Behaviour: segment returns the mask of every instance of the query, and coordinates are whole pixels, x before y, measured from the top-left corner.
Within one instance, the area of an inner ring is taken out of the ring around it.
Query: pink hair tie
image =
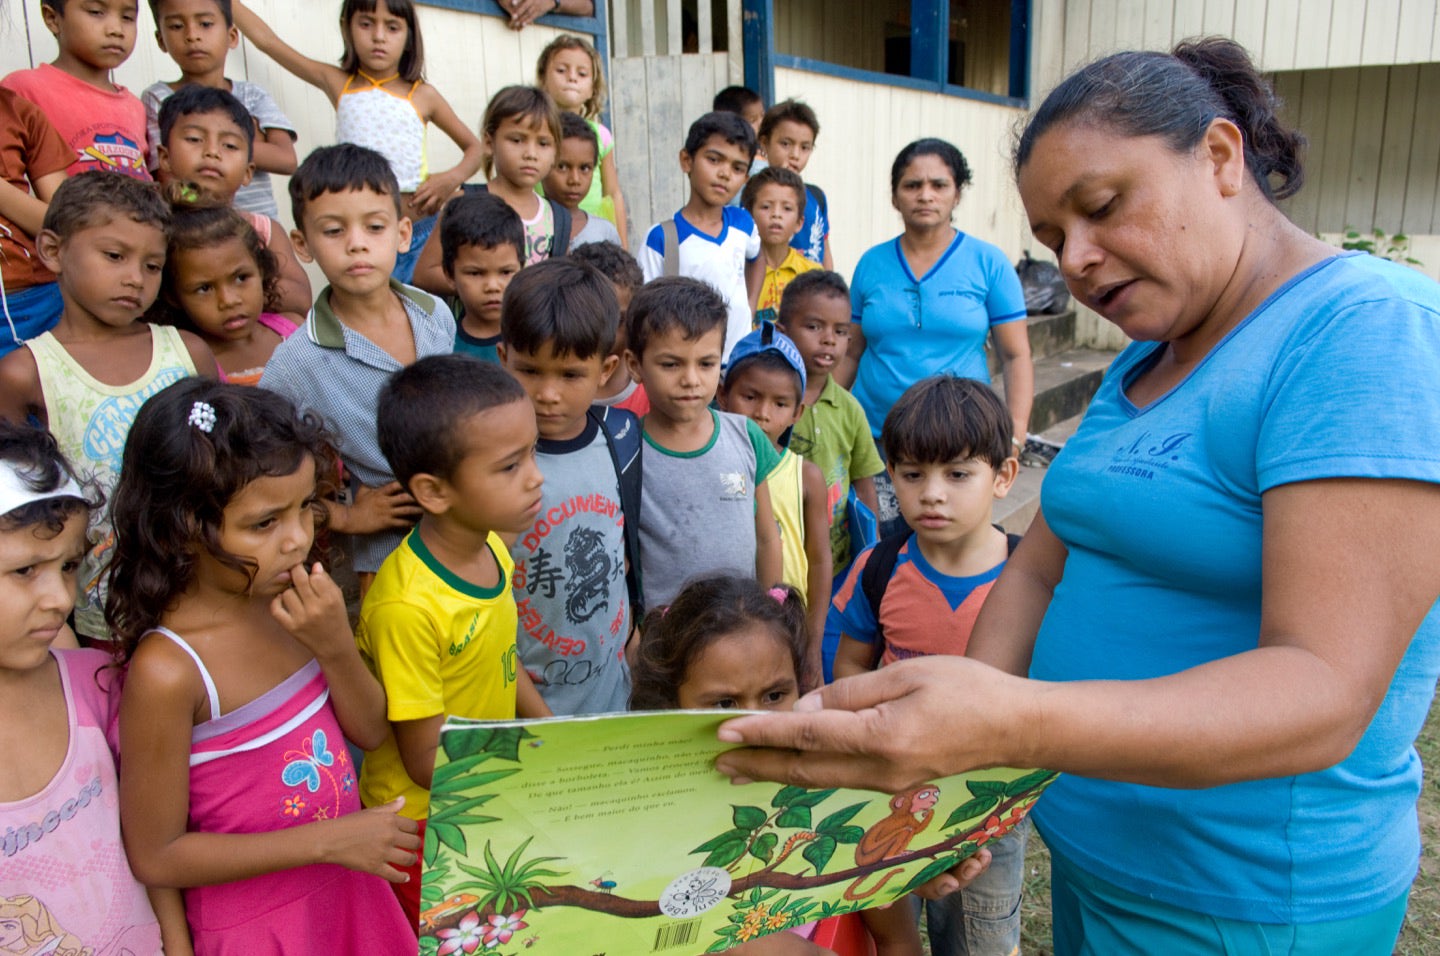
[[[779,603],[784,604],[790,594],[787,589],[782,587],[777,586],[770,589],[767,593]]]

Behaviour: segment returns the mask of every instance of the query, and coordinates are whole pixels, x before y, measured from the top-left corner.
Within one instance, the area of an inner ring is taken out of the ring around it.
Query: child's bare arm
[[[833,952],[795,934],[784,930],[725,951],[732,956],[824,956]]]
[[[768,483],[760,482],[756,488],[756,579],[766,588],[780,584],[783,574],[783,557],[781,541],[770,497]]]
[[[264,833],[234,834],[192,832],[187,829],[191,731],[206,695],[192,659],[164,637],[153,636],[142,642],[131,661],[120,709],[121,752],[125,754],[120,783],[122,831],[132,869],[139,880],[150,887],[186,887],[219,884],[325,861],[398,881],[404,877],[397,867],[409,864],[420,847],[416,823],[396,814],[401,802],[329,820]]]
[[[435,214],[461,185],[479,170],[483,155],[482,141],[459,117],[437,89],[429,84],[424,84],[416,95],[422,116],[441,129],[463,152],[460,162],[450,169],[430,175],[414,192],[410,203],[416,211],[423,215]]]
[[[392,721],[391,725],[396,741],[398,751],[407,774],[415,784],[428,790],[431,786],[439,740],[439,735],[446,716],[442,713],[431,717],[405,721]]]
[[[0,180],[0,215],[12,222],[32,238],[40,232],[49,201],[58,187],[66,178],[66,172],[61,170],[31,181],[32,192],[25,192],[7,181]]]
[[[298,78],[324,91],[333,105],[337,102],[348,76],[336,66],[305,56],[285,42],[257,15],[239,0],[235,0],[232,6],[234,22],[244,36],[261,51]]]
[[[218,377],[218,361],[205,341],[193,333],[184,330],[180,330],[181,339],[196,369],[197,376],[203,378],[214,379]]]
[[[315,655],[330,688],[330,699],[338,721],[347,739],[367,751],[380,747],[389,734],[384,689],[361,659],[349,624],[343,595],[339,587],[318,562],[307,570],[303,563],[291,569],[291,587],[275,597],[271,603],[271,613],[283,627]]]
[[[823,240],[822,267],[826,270],[833,271],[833,260],[830,241],[828,233]]]
[[[857,676],[874,670],[877,657],[875,645],[865,643],[847,634],[842,633],[833,664],[833,675],[836,680],[845,677]]]
[[[804,535],[808,567],[806,599],[809,630],[807,650],[807,669],[812,670],[807,686],[818,686],[821,682],[822,646],[825,622],[828,610],[833,575],[829,531],[830,513],[826,483],[822,472],[814,462],[806,461],[802,463]]]
[[[423,290],[442,297],[447,297],[456,294],[455,285],[449,276],[445,274],[443,267],[443,251],[440,225],[443,221],[443,215],[417,257],[411,284]]]
[[[16,423],[24,423],[29,413],[34,412],[44,425],[47,420],[37,367],[33,355],[27,347],[14,350],[0,360],[0,416]]]
[[[747,262],[745,268],[745,280],[747,288],[748,303],[752,320],[758,306],[758,297],[764,281],[765,271],[765,261],[762,255],[757,255],[755,259]]]
[[[160,927],[163,956],[193,956],[193,946],[185,913],[183,897],[178,889],[168,888],[149,888],[147,895]]]
[[[611,198],[615,217],[614,224],[619,235],[622,248],[628,249],[628,241],[626,207],[619,181],[613,146],[611,151],[602,158],[600,165],[602,195]]]
[[[268,248],[276,258],[279,274],[277,289],[279,300],[277,311],[307,314],[313,302],[312,293],[308,277],[296,258],[292,244],[283,227],[273,219]]]
[[[289,131],[277,128],[258,130],[254,141],[253,160],[257,169],[264,172],[282,175],[291,175],[296,171],[298,161],[294,138]]]
[[[517,677],[516,691],[517,695],[516,704],[517,716],[526,719],[531,719],[551,717],[553,713],[541,696],[523,666],[519,666]]]

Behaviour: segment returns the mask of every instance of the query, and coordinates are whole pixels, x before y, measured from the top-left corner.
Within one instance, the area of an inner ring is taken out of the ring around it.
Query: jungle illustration
[[[1056,774],[1042,770],[991,770],[949,778],[894,794],[758,784],[735,789],[708,766],[720,749],[713,732],[723,716],[674,712],[528,723],[448,725],[442,734],[425,841],[420,930],[422,955],[618,954],[719,952],[759,936],[889,902],[927,881],[1018,824]],[[662,792],[634,753],[655,753],[681,732],[709,756],[690,761],[681,779],[667,779]],[[623,755],[604,765],[598,791],[556,771],[618,748]],[[634,751],[614,743],[634,739]],[[657,793],[670,799],[642,802]]]

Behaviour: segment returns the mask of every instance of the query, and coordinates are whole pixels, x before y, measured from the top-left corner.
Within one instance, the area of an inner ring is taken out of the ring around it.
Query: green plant
[[[1346,250],[1364,252],[1394,262],[1415,266],[1423,266],[1420,261],[1410,256],[1410,238],[1402,233],[1388,234],[1378,227],[1365,234],[1348,226],[1342,236],[1341,247]]]

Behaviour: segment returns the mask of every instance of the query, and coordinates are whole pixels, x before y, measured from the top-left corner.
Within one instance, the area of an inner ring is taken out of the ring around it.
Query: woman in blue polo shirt
[[[1369,255],[1340,253],[1288,221],[1275,203],[1300,189],[1302,137],[1279,122],[1271,89],[1238,44],[1212,37],[1160,52],[1120,53],[1088,65],[1059,84],[1032,118],[1016,149],[1017,181],[1034,236],[1054,251],[1072,293],[1135,340],[1112,364],[1079,429],[1046,474],[1040,512],[986,600],[964,658],[905,662],[835,684],[791,713],[725,724],[723,739],[795,750],[730,751],[719,761],[731,774],[822,787],[861,784],[884,789],[986,765],[1041,766],[1064,772],[1035,807],[1034,820],[1051,852],[1055,952],[1061,956],[1119,953],[1390,956],[1421,855],[1416,805],[1423,774],[1413,743],[1424,725],[1440,673],[1440,457],[1434,437],[1440,433],[1440,287],[1417,272]]]
[[[1023,446],[1033,397],[1033,373],[1026,325],[1023,293],[1015,271],[999,248],[956,229],[950,220],[972,175],[959,149],[944,140],[929,138],[910,143],[897,156],[891,169],[892,203],[903,219],[904,233],[865,252],[855,271],[851,287],[854,320],[848,358],[836,375],[860,401],[876,437],[891,405],[915,382],[940,373],[989,381],[985,349],[990,335],[1001,358],[1007,403],[1013,419],[1017,446]]]

